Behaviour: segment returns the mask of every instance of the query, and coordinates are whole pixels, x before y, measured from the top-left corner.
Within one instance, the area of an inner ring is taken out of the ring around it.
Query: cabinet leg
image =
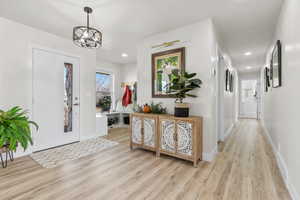
[[[131,141],[130,144],[130,150],[133,150],[133,146]]]
[[[196,160],[193,161],[193,165],[196,169],[198,166],[198,161]]]
[[[160,152],[156,152],[156,157],[160,157]]]

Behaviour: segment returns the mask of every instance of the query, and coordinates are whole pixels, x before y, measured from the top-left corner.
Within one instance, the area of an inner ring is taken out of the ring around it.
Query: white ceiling
[[[247,65],[256,68],[262,66],[264,62],[264,57],[267,47],[270,45],[282,2],[282,0],[0,0],[0,15],[4,17],[36,28],[68,38],[72,39],[72,28],[77,25],[81,25],[85,24],[86,17],[82,10],[84,6],[89,5],[95,10],[91,17],[91,25],[102,31],[104,35],[104,44],[102,48],[98,50],[97,55],[102,59],[116,63],[131,63],[136,61],[136,46],[141,39],[147,36],[199,21],[208,17],[212,17],[216,25],[223,44],[233,60],[233,65],[242,71]],[[254,53],[250,56],[245,56],[244,53],[250,51]],[[121,53],[126,53],[130,56],[126,58],[121,57]]]

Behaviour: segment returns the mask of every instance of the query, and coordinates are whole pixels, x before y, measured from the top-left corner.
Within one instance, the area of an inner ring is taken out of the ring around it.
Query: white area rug
[[[95,138],[72,144],[43,151],[31,154],[31,157],[42,166],[46,168],[53,168],[66,162],[80,158],[89,155],[93,154],[112,147],[118,145],[118,143],[113,141],[108,140],[101,138]]]

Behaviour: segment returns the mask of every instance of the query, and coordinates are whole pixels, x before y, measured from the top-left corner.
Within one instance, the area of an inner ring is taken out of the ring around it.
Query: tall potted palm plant
[[[30,125],[32,124],[36,129],[38,129],[38,125],[34,122],[29,120],[27,116],[27,111],[25,111],[21,108],[17,106],[12,108],[7,111],[0,110],[0,152],[11,152],[11,153],[16,151],[18,144],[24,149],[24,151],[28,148],[29,144],[33,144]],[[2,164],[4,167],[3,163],[2,154],[1,157]],[[7,163],[7,153],[6,155],[6,165]]]
[[[167,86],[171,89],[167,92],[170,94],[175,98],[176,98],[175,102],[175,106],[174,115],[177,117],[188,117],[189,115],[189,105],[188,103],[184,103],[183,100],[187,97],[194,97],[192,98],[198,97],[190,92],[194,90],[201,87],[202,81],[198,78],[194,77],[198,74],[194,73],[180,72],[177,70],[173,70],[172,72],[172,76],[170,84]]]

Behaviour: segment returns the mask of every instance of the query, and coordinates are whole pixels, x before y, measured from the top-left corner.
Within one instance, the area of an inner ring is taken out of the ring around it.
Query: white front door
[[[67,56],[57,53],[45,50],[37,49],[33,49],[33,117],[40,127],[38,132],[35,132],[33,136],[34,142],[34,151],[38,151],[66,144],[79,141],[79,65],[80,63],[79,58]]]
[[[257,100],[258,96],[257,85],[257,80],[242,80],[241,83],[241,88],[240,107],[240,117],[245,118],[257,118],[258,103]]]

